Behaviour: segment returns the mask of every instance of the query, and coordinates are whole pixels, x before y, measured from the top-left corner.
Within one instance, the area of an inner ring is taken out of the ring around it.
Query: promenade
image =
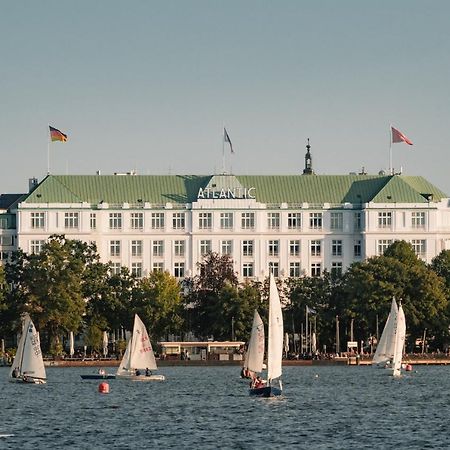
[[[332,359],[298,360],[283,360],[283,366],[325,366],[348,365],[352,366],[356,365],[365,366],[370,366],[373,360],[367,357],[359,358],[352,356],[350,357],[336,357]],[[87,358],[85,359],[76,359],[44,360],[45,367],[118,367],[120,361],[116,359],[97,359]],[[158,367],[177,366],[186,366],[190,367],[201,366],[242,366],[242,361],[227,360],[223,361],[214,359],[204,360],[157,359]],[[446,356],[437,356],[426,355],[422,356],[408,356],[404,358],[402,362],[406,364],[417,365],[450,365],[450,357]]]

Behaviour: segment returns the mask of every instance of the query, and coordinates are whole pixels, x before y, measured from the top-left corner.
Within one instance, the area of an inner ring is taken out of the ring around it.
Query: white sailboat
[[[253,320],[252,329],[247,351],[245,355],[244,366],[242,372],[242,376],[246,378],[251,378],[254,373],[260,373],[263,369],[263,363],[265,348],[265,338],[263,321],[257,311],[255,309]]]
[[[380,339],[377,345],[376,351],[372,361],[372,365],[384,366],[392,361],[394,354],[395,333],[398,311],[397,303],[393,297],[391,305],[391,309],[387,319]]]
[[[150,339],[145,326],[137,314],[135,314],[134,324],[132,336],[128,342],[126,350],[116,374],[116,379],[126,379],[140,381],[161,381],[165,380],[164,375],[160,375],[152,374],[150,371],[157,370],[157,366]]]
[[[405,345],[406,331],[406,322],[404,312],[401,303],[399,304],[396,325],[394,346],[393,363],[392,361],[393,375],[395,377],[399,377],[401,374],[401,367],[404,345]]]
[[[17,351],[9,375],[9,380],[13,382],[39,384],[46,384],[46,374],[40,344],[39,334],[36,329],[29,315],[27,313],[24,317],[22,333],[18,345]]]
[[[273,273],[270,276],[269,301],[269,314],[268,337],[267,362],[267,382],[262,385],[256,385],[250,389],[250,395],[254,395],[266,397],[282,395],[282,385],[281,381],[282,369],[283,339],[284,335],[283,322],[281,304]]]

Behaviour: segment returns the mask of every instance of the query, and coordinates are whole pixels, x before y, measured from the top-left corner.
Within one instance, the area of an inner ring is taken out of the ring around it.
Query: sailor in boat
[[[138,376],[142,375],[141,374],[140,370],[138,369],[135,370],[135,375]]]
[[[12,375],[13,378],[18,378],[19,374],[19,369],[17,367],[13,370]]]
[[[146,376],[148,377],[152,375],[152,373],[147,367],[145,371],[145,376]]]
[[[98,374],[101,375],[105,375],[106,373],[105,369],[101,368],[98,370]]]
[[[252,388],[255,389],[261,388],[265,386],[265,384],[264,379],[263,381],[259,375],[258,377],[254,378],[251,385]]]

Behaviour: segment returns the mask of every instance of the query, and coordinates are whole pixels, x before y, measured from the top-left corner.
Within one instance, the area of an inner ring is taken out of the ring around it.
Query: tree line
[[[198,265],[198,275],[180,281],[167,272],[153,272],[142,278],[134,276],[125,266],[118,273],[114,272],[110,263],[102,263],[94,244],[67,239],[62,235],[52,235],[39,254],[27,254],[21,250],[14,253],[10,261],[0,268],[0,338],[9,340],[21,329],[21,316],[25,311],[30,314],[40,334],[43,351],[57,356],[63,353],[63,339],[70,333],[83,334],[85,343],[92,349],[100,349],[103,330],[111,331],[120,329],[131,330],[135,313],[139,314],[155,343],[173,336],[180,340],[192,335],[201,340],[248,340],[254,309],[258,310],[264,321],[267,321],[268,278],[262,282],[248,279],[240,283],[233,269],[233,260],[228,256],[209,252]],[[368,343],[376,334],[377,322],[381,330],[387,317],[393,296],[402,302],[407,322],[407,352],[414,351],[417,340],[422,338],[425,330],[431,350],[445,350],[449,344],[450,292],[450,251],[444,250],[428,265],[416,256],[411,245],[403,241],[396,241],[385,251],[384,255],[353,263],[344,274],[325,273],[320,277],[282,278],[277,281],[283,304],[285,332],[298,335],[305,320],[306,310],[314,313],[315,329],[320,349],[345,350],[345,343],[336,349],[336,327],[337,317],[343,342],[349,340],[351,323],[355,341]]]

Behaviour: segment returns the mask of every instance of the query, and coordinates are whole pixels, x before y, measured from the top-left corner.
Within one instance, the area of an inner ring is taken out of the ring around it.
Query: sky
[[[306,140],[310,139],[314,171],[318,174],[346,174],[363,170],[373,175],[389,168],[391,123],[415,144],[392,144],[393,169],[407,175],[422,175],[450,196],[449,156],[450,139],[450,1],[380,0],[375,2],[356,0],[225,0],[141,0],[54,0],[1,0],[0,27],[0,193],[26,193],[29,178],[44,179],[49,167],[52,174],[109,174],[134,170],[139,174],[187,174],[208,175],[225,171],[240,175],[289,175],[303,173]],[[69,141],[48,143],[48,124],[67,134]],[[233,144],[234,155],[223,141],[224,125]]]

